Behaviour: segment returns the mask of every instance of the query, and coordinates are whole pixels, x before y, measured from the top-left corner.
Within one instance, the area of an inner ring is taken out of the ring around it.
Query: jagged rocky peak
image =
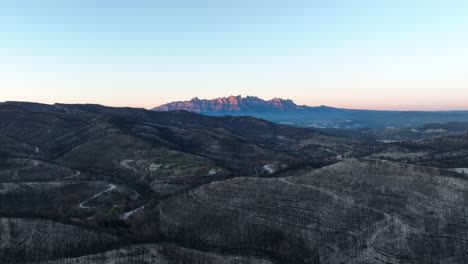
[[[249,96],[243,97],[240,95],[234,96],[233,95],[226,97],[221,97],[213,99],[200,99],[196,96],[189,101],[184,101],[174,102],[162,105],[152,109],[158,111],[183,110],[203,113],[216,112],[252,112],[278,110],[290,111],[303,109],[303,107],[296,105],[291,99],[284,99],[276,97],[270,100],[264,100],[255,96]]]

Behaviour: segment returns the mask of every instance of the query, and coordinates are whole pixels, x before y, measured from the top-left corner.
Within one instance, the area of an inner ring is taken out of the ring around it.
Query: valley
[[[96,105],[47,105],[17,102],[0,102],[0,263],[66,264],[111,263],[376,263],[463,263],[468,257],[465,249],[468,245],[468,177],[465,169],[468,165],[468,133],[463,123],[428,124],[413,128],[400,127],[379,129],[373,128],[347,130],[311,128],[283,125],[248,116],[212,116],[180,111],[159,112],[133,108],[115,108]]]

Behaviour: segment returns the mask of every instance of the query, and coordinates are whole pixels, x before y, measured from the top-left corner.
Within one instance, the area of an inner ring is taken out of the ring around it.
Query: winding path
[[[117,186],[113,184],[109,184],[109,187],[105,190],[98,193],[86,200],[79,204],[79,208],[89,209],[94,208],[98,208],[96,207],[90,207],[84,205],[91,200],[92,200],[99,197],[104,194],[113,190],[117,188]]]
[[[71,178],[78,177],[81,173],[80,171],[76,170],[75,174],[65,177],[59,180],[66,180]]]
[[[264,165],[263,168],[269,172],[271,174],[275,172],[270,166],[270,164],[266,164],[268,165]]]
[[[136,213],[142,210],[147,206],[145,205],[142,206],[128,212],[122,214],[119,218],[122,220],[126,220],[131,216]]]

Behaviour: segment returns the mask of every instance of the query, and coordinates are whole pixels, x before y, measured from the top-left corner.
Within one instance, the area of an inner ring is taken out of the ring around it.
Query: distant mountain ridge
[[[196,113],[221,116],[224,115],[232,115],[236,116],[245,115],[253,116],[271,121],[293,125],[323,128],[343,128],[347,129],[354,128],[375,127],[373,128],[394,126],[399,127],[405,126],[406,127],[419,126],[428,123],[468,122],[468,111],[387,111],[343,109],[325,106],[320,106],[314,107],[295,104],[292,100],[288,99],[274,98],[270,100],[266,100],[253,96],[243,97],[239,95],[212,99],[200,99],[196,97],[188,101],[179,101],[169,103],[153,108],[154,111],[166,111],[183,110]]]
[[[199,99],[197,96],[189,101],[181,101],[165,104],[154,108],[153,110],[158,111],[184,110],[192,112],[201,113],[233,112],[248,113],[253,112],[276,111],[297,111],[304,110],[308,107],[296,105],[292,100],[288,99],[274,98],[270,100],[264,100],[254,96],[243,97],[239,95],[237,96],[222,97],[213,99]]]

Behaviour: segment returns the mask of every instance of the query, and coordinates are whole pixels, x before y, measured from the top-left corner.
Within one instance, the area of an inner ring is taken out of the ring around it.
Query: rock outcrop
[[[165,104],[154,108],[155,111],[161,111],[182,110],[199,113],[213,113],[218,112],[227,113],[231,112],[250,113],[270,111],[289,111],[304,110],[305,107],[296,105],[292,100],[286,99],[276,98],[269,100],[263,100],[254,96],[241,97],[243,96],[236,96],[222,97],[209,100],[205,99],[194,98],[189,101],[182,101]]]

